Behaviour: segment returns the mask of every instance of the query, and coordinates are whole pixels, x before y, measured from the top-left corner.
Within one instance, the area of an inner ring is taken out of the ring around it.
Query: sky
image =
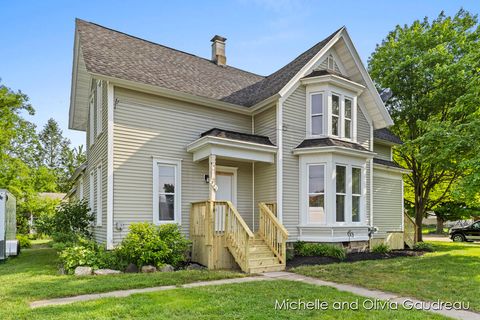
[[[227,61],[229,65],[263,75],[272,73],[342,26],[346,26],[353,41],[365,64],[375,48],[396,25],[411,24],[414,20],[435,17],[443,10],[448,15],[454,15],[461,7],[475,14],[480,13],[480,1],[435,0],[365,1],[242,0],[222,1],[116,1],[106,0],[88,1],[26,1],[0,0],[0,78],[3,85],[27,94],[36,111],[34,116],[24,116],[40,128],[52,117],[59,122],[65,136],[69,138],[74,146],[85,144],[85,133],[68,129],[68,117],[73,53],[74,19],[79,18],[203,57],[211,58],[211,37],[217,33],[227,38],[226,49]]]

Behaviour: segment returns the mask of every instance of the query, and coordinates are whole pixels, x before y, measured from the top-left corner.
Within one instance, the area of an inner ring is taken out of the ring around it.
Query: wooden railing
[[[259,203],[259,228],[258,232],[260,237],[263,238],[268,247],[272,250],[279,260],[280,263],[286,265],[286,241],[288,238],[288,232],[284,227],[278,220],[274,214],[270,209],[265,203]]]
[[[193,243],[192,252],[192,260],[196,261],[207,266],[208,268],[213,269],[220,259],[221,241],[224,238],[226,245],[236,262],[244,272],[249,272],[249,258],[250,246],[254,239],[254,235],[231,202],[227,201],[203,201],[192,203],[190,218],[191,227],[190,236]]]
[[[276,218],[277,216],[277,206],[276,202],[268,202],[264,203],[270,210],[274,215]]]
[[[417,241],[417,233],[418,227],[412,218],[406,213],[404,213],[404,239],[405,245],[406,243],[408,247],[413,248],[413,247]]]
[[[226,243],[235,260],[244,272],[249,272],[249,260],[250,246],[254,239],[254,235],[236,209],[230,201],[226,201],[225,219],[225,231]]]

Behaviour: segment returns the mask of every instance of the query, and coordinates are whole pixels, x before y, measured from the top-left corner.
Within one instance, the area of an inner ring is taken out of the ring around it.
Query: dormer
[[[362,93],[365,88],[363,85],[350,80],[333,69],[325,69],[321,70],[315,70],[308,75],[301,79],[301,83],[306,86],[307,101],[306,102],[307,113],[306,126],[306,139],[312,139],[328,137],[354,142],[357,142],[357,102],[358,96]],[[334,68],[336,65],[335,61],[329,62],[329,57],[326,58],[327,64]]]

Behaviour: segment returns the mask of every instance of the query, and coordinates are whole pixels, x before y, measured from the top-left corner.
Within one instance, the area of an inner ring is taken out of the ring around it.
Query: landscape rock
[[[74,272],[75,276],[83,276],[92,275],[92,271],[93,271],[91,267],[85,266],[78,266],[80,267],[76,267]]]
[[[158,269],[158,271],[163,272],[172,272],[174,271],[174,267],[168,264],[166,264],[164,265]]]
[[[122,272],[118,270],[108,269],[98,269],[94,271],[95,276],[96,275],[104,275],[119,274]]]
[[[190,263],[186,269],[189,270],[203,270],[207,268],[199,264],[195,263]]]
[[[125,272],[126,273],[138,273],[139,271],[138,267],[136,267],[138,266],[132,263],[131,263],[126,267]]]
[[[147,266],[142,266],[141,271],[143,273],[152,273],[157,271],[156,267],[151,265],[145,265]]]

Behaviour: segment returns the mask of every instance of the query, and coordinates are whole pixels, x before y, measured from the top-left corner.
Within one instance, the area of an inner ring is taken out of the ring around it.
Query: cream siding
[[[387,232],[402,231],[402,223],[403,215],[402,210],[403,206],[402,191],[402,174],[374,168],[373,175],[373,226],[378,227],[378,233],[374,235],[377,237],[384,237]]]
[[[283,125],[284,129],[283,134],[283,222],[289,233],[289,241],[295,241],[298,235],[299,213],[300,215],[299,204],[299,158],[292,153],[293,149],[299,145],[305,138],[306,126],[306,90],[304,86],[300,86],[283,102]]]
[[[366,117],[360,107],[357,106],[357,142],[365,148],[371,151],[371,131],[372,129]],[[370,223],[371,209],[371,185],[370,174],[372,169],[370,160],[366,165],[366,184],[367,188],[366,201],[366,223],[368,224]]]
[[[102,166],[102,226],[98,226],[93,227],[94,236],[97,241],[101,243],[106,243],[106,237],[107,219],[106,215],[107,211],[107,129],[107,120],[108,116],[107,99],[107,86],[104,82],[102,97],[103,102],[102,113],[102,132],[98,137],[96,127],[94,134],[95,135],[94,142],[92,146],[89,145],[90,121],[87,121],[86,139],[87,151],[87,166],[84,177],[84,198],[89,202],[90,172],[94,171],[94,184],[95,188],[94,193],[96,195],[97,190],[96,181],[96,168],[101,162]],[[92,86],[94,89],[94,100],[96,104],[97,102],[96,82],[92,80]],[[97,109],[95,105],[94,112],[94,119],[93,123],[96,124],[97,117],[96,112]],[[95,213],[96,203],[89,205]],[[97,201],[97,197],[95,196],[95,202]]]
[[[258,226],[258,202],[276,202],[276,164],[271,164],[258,162],[255,163],[254,188],[254,198],[255,226]],[[264,135],[269,137],[273,144],[277,144],[276,133],[276,107],[274,104],[273,106],[262,112],[254,116],[254,133],[260,135]]]
[[[374,152],[378,154],[374,156],[379,159],[391,161],[391,147],[389,146],[376,143],[374,143]]]
[[[204,180],[204,175],[208,174],[208,161],[197,163],[192,162],[192,154],[186,152],[186,146],[198,138],[200,134],[214,127],[248,133],[252,131],[251,116],[235,114],[225,111],[190,104],[119,88],[115,88],[116,103],[114,119],[114,225],[123,224],[123,230],[114,229],[114,243],[118,243],[128,231],[128,225],[133,222],[152,221],[153,216],[152,207],[153,178],[152,173],[152,157],[163,159],[182,159],[182,205],[181,212],[182,230],[187,235],[189,230],[189,211],[191,202],[208,199],[208,185]],[[218,165],[230,164],[238,168],[238,177],[237,198],[239,212],[250,225],[252,220],[252,175],[250,163],[228,162],[218,159]]]

